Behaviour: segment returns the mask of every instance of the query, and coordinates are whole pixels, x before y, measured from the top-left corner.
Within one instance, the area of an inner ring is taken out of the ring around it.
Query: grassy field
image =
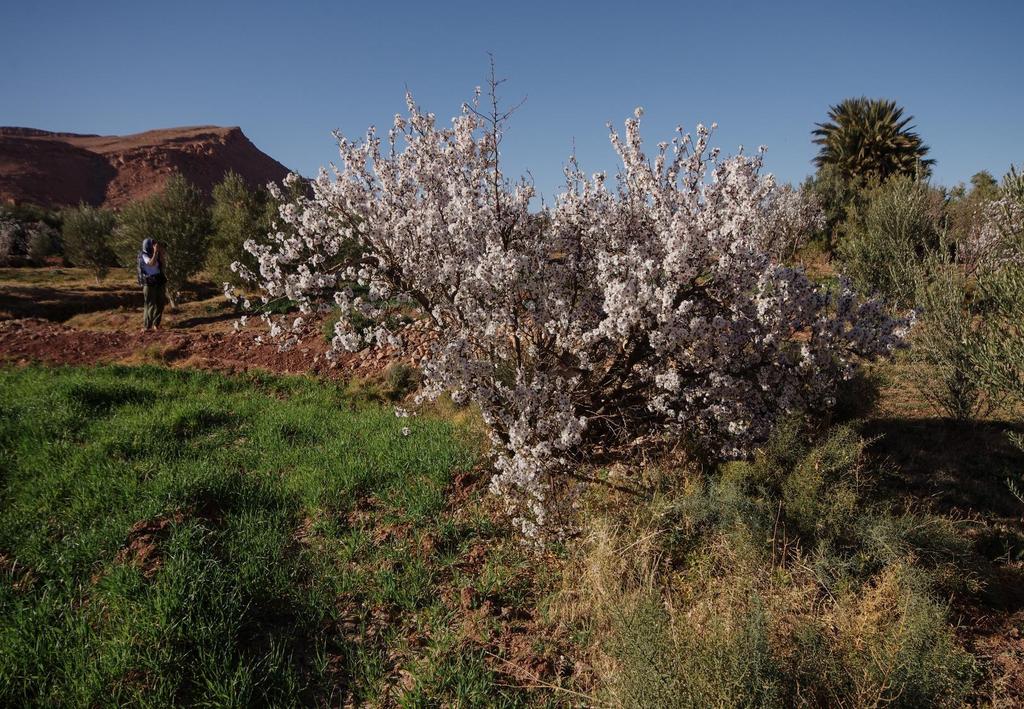
[[[366,391],[305,378],[217,374],[146,367],[56,368],[0,369],[0,478],[5,502],[0,517],[0,700],[3,705],[118,705],[633,706],[902,706],[1013,705],[1015,641],[998,627],[991,639],[957,623],[1015,609],[985,596],[1017,579],[1017,537],[995,538],[998,522],[964,520],[901,501],[899,472],[886,462],[893,454],[846,425],[817,434],[791,425],[756,460],[705,474],[678,468],[648,468],[626,486],[594,486],[583,496],[573,539],[539,548],[521,545],[487,495],[480,434],[458,411],[406,419],[367,399]]]
[[[298,378],[234,377],[146,368],[56,369],[0,369],[0,464],[4,504],[0,517],[0,703],[8,705],[204,704],[209,705],[381,703],[499,705],[546,702],[493,673],[486,653],[502,654],[485,619],[467,636],[466,626],[480,604],[503,606],[506,616],[531,606],[532,581],[517,546],[506,543],[482,509],[475,488],[460,486],[476,464],[477,444],[445,421],[429,418],[397,419],[389,408],[357,403],[334,387]],[[453,495],[463,498],[457,509],[448,503]]]
[[[844,394],[833,418],[784,427],[754,462],[701,466],[670,456],[587,468],[584,476],[613,485],[588,484],[565,519],[565,534],[536,547],[522,544],[487,488],[489,470],[480,426],[470,410],[441,405],[415,419],[396,418],[390,405],[415,387],[415,368],[380,357],[330,370],[339,380],[238,371],[309,371],[314,351],[279,352],[229,332],[233,315],[216,295],[187,301],[170,319],[162,340],[137,337],[138,292],[123,272],[98,285],[79,269],[5,269],[0,281],[0,351],[9,363],[0,376],[0,706],[70,705],[675,706],[1019,706],[1024,697],[1024,512],[1005,482],[1024,468],[1024,457],[1005,437],[1012,424],[997,417],[956,423],[930,407],[920,389],[930,378],[912,350],[871,367]],[[29,361],[82,365],[42,367]]]

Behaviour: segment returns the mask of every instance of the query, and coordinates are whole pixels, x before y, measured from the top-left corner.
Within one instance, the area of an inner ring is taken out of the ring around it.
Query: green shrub
[[[977,363],[983,370],[988,387],[994,392],[1009,398],[1018,407],[1024,406],[1024,320],[1024,175],[1012,170],[1004,179],[1005,200],[1003,209],[1006,214],[1005,223],[1001,225],[1001,236],[1006,244],[1006,257],[993,268],[984,270],[979,274],[978,287],[988,306],[985,319],[984,346],[975,356]]]
[[[142,241],[148,237],[166,245],[166,271],[168,294],[174,299],[190,280],[203,267],[212,230],[209,211],[199,190],[179,174],[175,174],[168,181],[163,191],[142,201],[131,204],[121,212],[115,232],[115,249],[121,264],[127,267],[134,267]]]
[[[922,396],[941,414],[962,422],[984,415],[996,399],[983,394],[981,369],[975,361],[983,338],[980,326],[984,304],[975,297],[968,273],[954,260],[955,244],[946,230],[944,196],[924,183],[905,175],[897,175],[868,192],[864,207],[850,216],[849,231],[839,248],[845,272],[860,290],[881,294],[899,308],[916,308],[918,319],[912,339],[919,366],[912,369],[912,376]],[[975,192],[984,192],[984,184],[980,177]]]
[[[973,544],[956,524],[947,518],[914,511],[894,511],[882,508],[863,512],[857,521],[856,538],[856,552],[852,572],[863,578],[878,574],[890,566],[912,562],[917,568],[928,572],[930,584],[943,596],[958,592],[976,592],[979,588],[978,575],[975,571]]]
[[[978,287],[989,306],[984,319],[983,345],[972,353],[974,364],[981,370],[986,388],[992,396],[1008,402],[1007,410],[1018,422],[1018,430],[1010,435],[1017,446],[1024,450],[1023,420],[1021,414],[1024,409],[1024,307],[1024,174],[1012,168],[1003,181],[1004,200],[1001,206],[1004,218],[1000,227],[1001,237],[1005,244],[1005,258],[1001,259],[993,269],[982,271],[978,280]],[[1011,493],[1023,502],[1024,471],[1016,471],[1017,483],[1011,478],[1008,482]]]
[[[734,600],[697,624],[689,618],[673,618],[658,595],[650,593],[614,615],[605,648],[618,667],[609,689],[617,706],[653,707],[781,706],[779,669],[771,648],[766,614],[757,596]]]
[[[972,687],[976,669],[973,658],[960,647],[948,620],[946,608],[932,597],[926,576],[903,564],[895,564],[858,589],[842,594],[823,616],[813,632],[806,629],[798,639],[798,663],[795,669],[802,691],[808,692],[802,698],[820,706],[842,705],[858,707],[880,706],[907,707],[959,706]]]
[[[1019,172],[1014,165],[1011,165],[1007,173],[1004,175],[1001,187],[1002,194],[1008,199],[1012,200],[1018,204],[1024,206],[1024,170]]]
[[[924,367],[914,369],[914,375],[919,393],[939,412],[961,423],[988,413],[997,397],[983,397],[984,386],[982,368],[977,365],[977,357],[983,346],[984,333],[981,324],[984,317],[984,305],[976,296],[963,269],[945,257],[940,250],[919,273],[915,297],[918,313],[918,322],[913,332],[913,352]]]
[[[928,516],[895,512],[867,501],[865,442],[851,426],[841,426],[816,436],[796,419],[787,422],[754,461],[729,464],[709,476],[690,475],[681,485],[642,502],[617,495],[593,518],[578,567],[569,570],[564,612],[589,637],[599,701],[618,706],[959,706],[972,689],[976,671],[974,659],[959,645],[940,596],[969,575],[962,566],[971,546],[949,522]]]
[[[238,173],[230,170],[214,188],[212,194],[213,201],[211,211],[213,231],[210,241],[205,267],[210,276],[218,282],[236,283],[239,279],[236,273],[231,270],[231,264],[236,261],[245,264],[250,270],[259,271],[254,257],[245,250],[243,246],[247,240],[265,241],[270,225],[269,197],[264,190],[252,190]]]
[[[832,540],[846,534],[858,512],[857,476],[860,471],[864,442],[851,428],[840,428],[831,434],[823,443],[809,451],[786,475],[781,483],[782,505],[786,519],[801,536],[810,541]]]
[[[864,208],[853,215],[848,226],[848,232],[840,243],[838,251],[843,264],[843,271],[862,292],[882,295],[899,307],[913,307],[918,273],[926,256],[938,246],[942,214],[942,197],[925,183],[907,175],[895,175],[880,185],[868,191]]]
[[[748,527],[782,526],[790,535],[796,534],[806,547],[812,549],[820,545],[850,544],[860,513],[860,494],[866,477],[863,470],[865,442],[852,426],[846,425],[834,427],[815,445],[810,445],[810,436],[801,419],[795,417],[781,425],[773,437],[751,462],[729,463],[715,487],[719,497],[725,485],[736,485],[750,502],[738,517]],[[760,508],[760,519],[751,511]]]
[[[118,263],[111,243],[116,221],[115,215],[110,211],[89,206],[83,203],[78,208],[70,209],[65,212],[63,222],[63,237],[65,258],[74,266],[89,268],[93,273],[98,281],[108,273],[110,267]]]

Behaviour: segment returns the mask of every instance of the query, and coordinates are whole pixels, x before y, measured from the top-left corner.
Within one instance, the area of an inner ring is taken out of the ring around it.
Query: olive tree
[[[148,198],[130,205],[121,212],[116,229],[117,250],[122,265],[133,266],[143,239],[151,238],[166,245],[166,271],[168,295],[173,303],[190,279],[203,269],[212,232],[210,212],[199,190],[181,175],[175,174],[170,178],[162,191]]]
[[[65,258],[74,266],[90,268],[98,282],[108,273],[111,266],[118,265],[112,242],[116,219],[113,212],[81,203],[79,207],[64,211],[62,231]]]

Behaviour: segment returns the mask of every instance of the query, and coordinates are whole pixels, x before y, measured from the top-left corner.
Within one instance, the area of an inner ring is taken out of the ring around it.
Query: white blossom
[[[1024,239],[1024,206],[1013,197],[1006,196],[985,205],[977,214],[964,238],[957,245],[957,260],[970,267],[981,268],[997,267],[1010,263],[1021,265],[1022,251],[1018,246]]]
[[[331,303],[344,310],[332,344],[348,350],[394,344],[407,323],[386,317],[397,301],[414,305],[435,337],[422,363],[425,397],[450,392],[454,401],[477,403],[493,439],[496,469],[490,489],[507,501],[524,533],[535,533],[547,521],[548,476],[580,463],[594,444],[627,448],[639,440],[686,438],[713,455],[747,455],[787,411],[826,406],[838,382],[852,373],[857,358],[884,355],[900,345],[909,321],[890,317],[878,302],[860,300],[844,283],[833,293],[820,288],[800,270],[781,263],[820,213],[799,194],[760,174],[761,155],[724,158],[709,144],[710,130],[699,124],[694,137],[679,129],[673,139],[659,144],[652,162],[643,151],[638,110],[610,139],[623,164],[614,189],[602,173],[588,177],[572,158],[565,170],[566,187],[553,206],[531,211],[534,188],[528,180],[510,181],[500,170],[501,124],[489,124],[470,104],[444,128],[407,97],[408,116],[397,116],[383,138],[372,127],[361,142],[339,135],[340,166],[312,181],[312,194],[280,209],[281,227],[265,245],[246,244],[259,263],[258,273],[247,273],[268,298],[287,297],[308,313]],[[275,336],[288,330],[274,322]]]

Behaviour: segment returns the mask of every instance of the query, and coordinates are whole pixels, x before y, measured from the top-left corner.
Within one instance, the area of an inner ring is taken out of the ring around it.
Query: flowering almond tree
[[[763,217],[766,221],[762,228],[757,230],[763,240],[761,247],[770,257],[779,262],[793,262],[802,247],[806,246],[811,237],[823,230],[826,225],[825,214],[818,199],[812,191],[805,189],[795,189],[789,185],[782,185],[773,189],[762,211]]]
[[[709,145],[710,130],[698,125],[695,140],[681,130],[649,159],[642,147],[639,110],[611,140],[624,165],[613,189],[604,174],[585,175],[573,159],[566,170],[566,189],[553,207],[530,211],[534,188],[526,180],[512,181],[501,172],[499,148],[505,118],[494,103],[486,115],[481,112],[478,97],[444,128],[407,97],[408,116],[397,116],[383,141],[373,129],[358,143],[339,135],[340,166],[313,181],[313,195],[281,208],[282,228],[264,245],[247,245],[259,262],[259,273],[242,273],[263,289],[265,299],[287,297],[307,314],[337,304],[346,315],[337,323],[334,346],[350,350],[403,340],[400,325],[384,324],[388,309],[413,304],[436,335],[424,366],[425,395],[444,393],[479,405],[494,442],[496,469],[491,488],[514,505],[525,532],[532,533],[545,522],[548,483],[598,447],[622,449],[680,437],[705,454],[731,458],[749,453],[786,411],[829,406],[837,382],[850,374],[855,357],[875,357],[898,347],[908,322],[891,318],[877,301],[861,301],[845,286],[827,293],[798,270],[778,263],[776,238],[785,238],[778,203],[797,215],[789,197],[780,200],[771,178],[760,176],[761,156],[721,158]],[[290,323],[273,322],[274,332],[287,334],[301,325],[301,317]]]
[[[964,238],[957,246],[957,260],[972,270],[996,270],[1009,265],[1021,266],[1024,255],[1021,245],[1024,241],[1024,201],[1016,199],[1011,195],[991,201],[982,208]]]

